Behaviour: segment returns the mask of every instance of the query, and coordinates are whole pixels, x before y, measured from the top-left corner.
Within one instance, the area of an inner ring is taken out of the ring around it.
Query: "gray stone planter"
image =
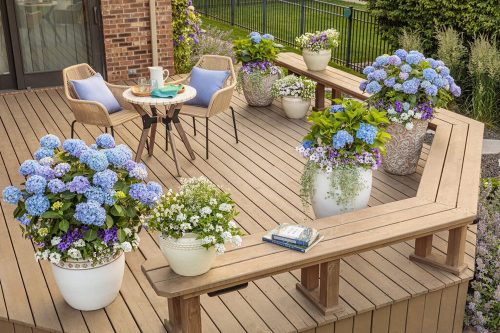
[[[271,74],[262,77],[259,83],[255,82],[251,80],[248,74],[242,72],[242,88],[245,98],[247,102],[250,106],[267,106],[271,104],[274,98],[271,94],[271,88],[274,82],[279,78],[279,74]]]

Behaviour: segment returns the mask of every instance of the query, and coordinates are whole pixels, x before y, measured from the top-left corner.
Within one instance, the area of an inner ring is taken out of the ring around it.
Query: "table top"
[[[147,96],[149,97],[143,97],[135,96],[132,92],[132,87],[124,91],[123,94],[124,99],[130,103],[138,105],[169,105],[183,103],[194,98],[197,93],[195,88],[185,85],[185,90],[182,94],[178,94],[173,98],[158,98]]]

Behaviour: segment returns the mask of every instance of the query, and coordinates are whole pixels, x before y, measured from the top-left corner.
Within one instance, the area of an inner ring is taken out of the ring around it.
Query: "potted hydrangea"
[[[296,44],[302,51],[303,58],[308,69],[312,71],[322,71],[327,67],[332,55],[332,48],[339,46],[339,32],[334,29],[329,29],[324,31],[317,31],[313,33],[306,33],[296,38]]]
[[[381,162],[381,154],[385,153],[384,144],[391,137],[382,126],[390,122],[386,117],[386,112],[377,110],[361,102],[354,100],[335,100],[336,104],[325,110],[312,113],[308,118],[312,125],[310,131],[304,138],[303,142],[297,149],[306,160],[303,174],[300,181],[301,185],[300,195],[305,206],[311,204],[316,218],[320,218],[366,207],[371,193],[372,177],[372,170],[376,170]]]
[[[289,75],[278,80],[273,84],[271,92],[274,97],[281,97],[283,108],[288,118],[297,119],[303,118],[309,109],[311,103],[311,99],[314,97],[316,84],[315,82],[307,78],[294,75]]]
[[[449,70],[442,61],[429,58],[417,51],[407,51],[399,49],[392,55],[384,55],[377,57],[372,66],[368,66],[362,71],[368,78],[359,85],[361,90],[370,94],[370,104],[379,110],[386,110],[391,123],[387,130],[393,138],[386,145],[387,153],[383,160],[383,166],[386,171],[399,175],[407,175],[415,172],[417,166],[429,120],[433,118],[435,108],[444,107],[455,97],[460,96],[461,90],[452,77]]]
[[[48,134],[40,139],[41,148],[34,153],[35,160],[26,160],[20,165],[19,173],[27,179],[22,190],[11,185],[3,190],[3,200],[17,206],[13,216],[19,221],[24,236],[34,242],[36,248],[35,259],[50,261],[57,286],[68,304],[77,310],[93,310],[105,307],[115,299],[121,286],[124,271],[125,257],[124,253],[137,249],[140,240],[138,235],[141,228],[140,216],[148,211],[162,195],[162,187],[154,182],[144,183],[147,173],[145,166],[132,161],[132,152],[124,145],[115,145],[113,137],[107,133],[98,137],[95,144],[87,146],[83,140],[67,139],[60,150],[60,141],[56,136]]]
[[[282,46],[275,43],[273,35],[267,34],[261,35],[257,32],[251,32],[248,37],[234,41],[234,48],[236,60],[242,63],[242,66],[238,73],[237,80],[237,89],[243,91],[247,103],[252,106],[266,106],[272,104],[273,98],[270,92],[272,84],[278,79],[281,74],[280,68],[276,66],[272,63],[276,58],[279,50]]]
[[[173,271],[180,275],[187,276],[194,276],[203,274],[211,268],[217,254],[223,254],[225,250],[225,244],[229,242],[237,246],[241,245],[241,231],[233,219],[237,214],[234,203],[228,194],[220,190],[205,177],[182,179],[180,188],[175,194],[171,189],[161,199],[148,216],[144,216],[145,222],[151,229],[159,232],[159,239],[160,247]]]

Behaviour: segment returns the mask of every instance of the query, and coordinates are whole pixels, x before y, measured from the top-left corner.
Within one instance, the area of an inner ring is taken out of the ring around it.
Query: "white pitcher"
[[[152,83],[154,79],[158,84],[158,88],[160,88],[164,86],[164,82],[168,79],[169,75],[169,71],[160,66],[151,66],[153,67],[148,67],[148,68],[150,72],[150,79]],[[165,73],[165,77],[164,79],[164,75]]]

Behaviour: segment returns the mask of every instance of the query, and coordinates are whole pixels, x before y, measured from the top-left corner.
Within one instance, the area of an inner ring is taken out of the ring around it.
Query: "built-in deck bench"
[[[411,257],[413,261],[427,264],[458,275],[468,267],[464,262],[467,227],[476,217],[476,209],[478,198],[483,127],[481,123],[445,110],[440,110],[430,126],[435,132],[416,197],[410,198],[307,223],[317,229],[326,237],[316,247],[304,254],[266,243],[261,240],[263,232],[244,237],[242,247],[231,250],[216,260],[215,265],[208,273],[195,277],[182,277],[172,271],[163,257],[151,258],[143,264],[143,270],[157,294],[168,298],[169,319],[168,326],[173,332],[201,332],[200,296],[206,294],[214,295],[243,287],[249,282],[296,269],[301,269],[301,278],[296,287],[325,315],[342,312],[339,302],[339,267],[341,258],[409,240],[415,239],[415,250]],[[444,231],[448,232],[448,242],[446,256],[432,252],[433,235]]]

